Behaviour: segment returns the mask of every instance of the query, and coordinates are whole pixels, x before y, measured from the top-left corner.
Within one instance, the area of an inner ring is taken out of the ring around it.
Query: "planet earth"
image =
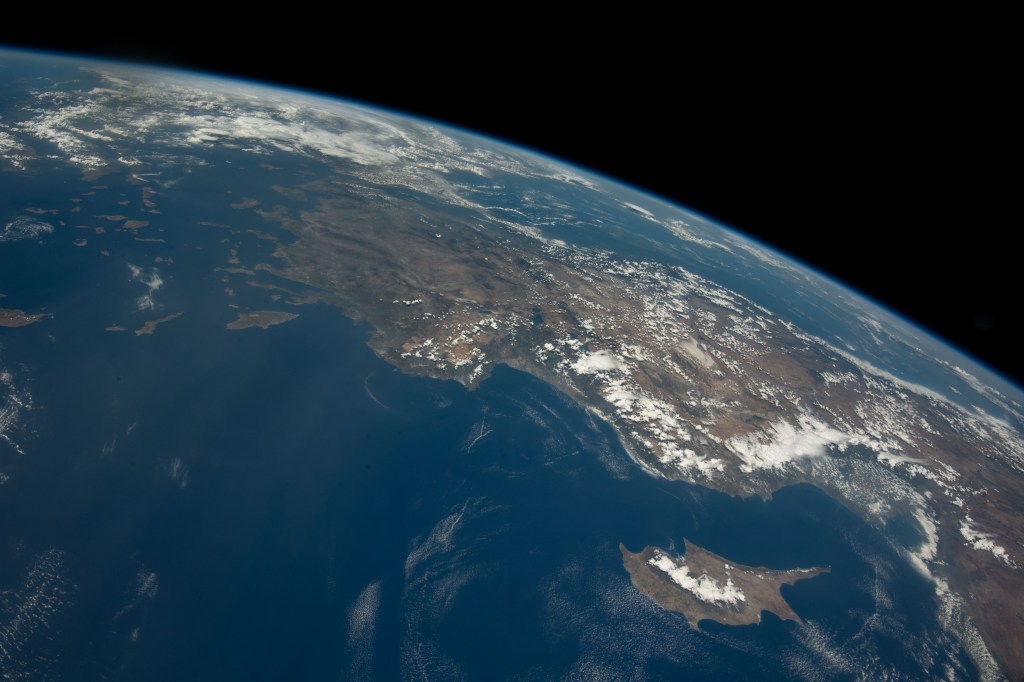
[[[948,345],[844,287],[741,234],[651,195],[532,152],[416,118],[281,88],[134,65],[0,51],[0,646],[0,678],[13,680],[438,679],[1021,679],[1024,670],[1024,392]]]

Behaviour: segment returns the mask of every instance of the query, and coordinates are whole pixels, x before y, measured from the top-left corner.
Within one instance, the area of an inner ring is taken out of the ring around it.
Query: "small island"
[[[293,320],[299,316],[297,314],[278,311],[254,311],[245,313],[239,313],[238,319],[226,325],[227,329],[236,330],[257,327],[264,329]]]
[[[243,197],[240,201],[231,203],[230,206],[235,209],[247,209],[252,208],[259,205],[259,201],[255,199],[247,197]]]
[[[663,608],[683,614],[693,628],[697,628],[700,621],[708,619],[727,625],[742,625],[760,623],[762,611],[769,611],[784,620],[803,621],[782,597],[780,588],[831,571],[827,568],[777,570],[737,564],[684,540],[684,556],[674,556],[656,547],[647,546],[639,553],[630,552],[623,544],[619,545],[624,565],[637,589]]]
[[[0,308],[0,327],[9,327],[9,328],[26,326],[38,322],[50,315],[45,313],[30,314],[18,309],[14,309]]]
[[[184,314],[184,312],[182,311],[154,320],[145,322],[142,327],[134,331],[135,336],[150,335],[155,332],[157,326],[173,320]]]

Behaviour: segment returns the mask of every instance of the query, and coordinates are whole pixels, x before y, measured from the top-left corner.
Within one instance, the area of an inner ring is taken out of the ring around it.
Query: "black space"
[[[785,33],[761,31],[754,17],[743,31],[693,24],[663,26],[656,17],[605,17],[597,31],[533,16],[496,16],[483,31],[438,27],[444,16],[418,27],[415,15],[393,29],[385,12],[371,21],[322,21],[307,15],[297,29],[264,16],[242,25],[179,22],[174,30],[88,31],[25,36],[0,28],[0,44],[25,45],[225,73],[321,91],[425,116],[531,147],[651,191],[743,231],[811,265],[924,326],[1020,384],[1024,370],[1018,351],[1020,250],[1016,246],[1019,218],[1011,205],[1012,177],[1019,144],[1007,45],[997,33],[978,35],[976,21],[953,17],[894,23],[888,16],[841,23],[826,19],[813,39],[792,28]]]

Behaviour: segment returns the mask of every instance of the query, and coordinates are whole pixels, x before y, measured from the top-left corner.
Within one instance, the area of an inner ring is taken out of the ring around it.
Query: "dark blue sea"
[[[890,673],[914,680],[974,672],[961,649],[940,629],[931,585],[910,569],[881,533],[811,486],[782,489],[770,500],[734,498],[702,487],[653,479],[633,464],[609,427],[546,384],[502,365],[474,392],[450,383],[404,375],[376,357],[366,345],[371,331],[325,303],[289,309],[300,317],[271,329],[226,330],[235,309],[286,309],[272,294],[216,269],[236,247],[244,263],[269,259],[274,244],[246,233],[274,225],[228,206],[226,175],[199,170],[161,191],[196,197],[192,203],[157,200],[162,211],[138,237],[96,216],[124,212],[119,203],[139,190],[118,176],[87,182],[69,174],[3,179],[0,220],[26,214],[28,206],[61,211],[38,216],[55,230],[38,238],[0,244],[0,290],[4,306],[52,313],[52,318],[23,329],[0,329],[0,364],[32,397],[15,437],[22,454],[0,441],[0,469],[10,477],[0,489],[0,668],[16,679],[207,680],[354,679],[854,679]],[[740,563],[778,568],[829,566],[832,573],[782,589],[805,626],[766,615],[760,625],[691,629],[681,615],[664,611],[631,587],[617,544],[637,551],[649,544],[680,551],[684,538]],[[143,322],[178,313],[149,335],[134,335]],[[66,198],[90,191],[80,213],[71,215]],[[153,292],[144,282],[156,273],[164,283]],[[155,308],[137,309],[149,292]],[[280,195],[262,201],[289,205]]]

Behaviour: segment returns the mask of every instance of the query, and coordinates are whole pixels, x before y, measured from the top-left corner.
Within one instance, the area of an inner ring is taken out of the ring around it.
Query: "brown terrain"
[[[252,311],[254,312],[239,313],[238,319],[227,324],[226,327],[231,330],[238,330],[256,327],[264,329],[290,321],[298,317],[298,314],[276,311]]]
[[[387,189],[401,184],[385,173],[375,180],[367,170],[361,183],[348,174],[295,186],[271,186],[289,205],[273,206],[236,193],[224,196],[247,237],[278,242],[271,262],[244,262],[236,248],[218,268],[228,291],[246,285],[261,288],[288,306],[326,300],[374,329],[370,345],[378,355],[407,373],[457,381],[473,389],[501,362],[548,382],[612,424],[633,461],[653,475],[696,483],[732,494],[769,496],[780,487],[811,482],[881,529],[893,516],[911,520],[921,541],[901,548],[905,559],[933,584],[942,612],[982,671],[992,671],[989,651],[1008,676],[1024,679],[1024,484],[1024,447],[1020,406],[993,392],[985,393],[1018,419],[999,418],[893,376],[800,329],[740,295],[684,269],[566,245],[466,202],[403,198]],[[663,606],[670,603],[664,580],[634,562],[633,582]],[[241,314],[228,328],[265,327],[292,319],[291,312],[257,311]],[[725,560],[690,546],[686,564],[721,579]],[[24,326],[46,316],[0,308],[0,327]],[[147,221],[106,214],[97,216],[136,231]],[[155,189],[140,188],[145,215],[156,213]],[[134,334],[147,335],[182,312],[144,323]],[[208,221],[201,224],[241,239],[242,229]],[[82,177],[97,178],[114,171],[92,168]],[[270,233],[281,227],[291,236],[278,240]],[[777,600],[771,610],[789,617]],[[756,603],[770,603],[769,595],[758,594]]]
[[[351,317],[373,325],[371,347],[383,358],[410,373],[457,380],[472,388],[500,361],[552,383],[612,423],[635,462],[656,475],[700,483],[732,494],[769,496],[782,486],[808,481],[879,526],[896,514],[913,519],[923,535],[920,546],[906,548],[905,557],[935,584],[947,611],[969,615],[1001,667],[1015,676],[1024,675],[1024,556],[1022,469],[1024,442],[1015,428],[872,368],[822,340],[807,335],[740,296],[678,268],[615,259],[606,254],[543,243],[508,226],[396,199],[355,192],[341,183],[313,182],[284,195],[308,197],[307,209],[296,214],[283,206],[256,209],[257,215],[290,231],[297,239],[277,247],[275,264],[253,264],[225,272],[264,272],[316,288]],[[986,652],[971,652],[984,668]],[[235,208],[256,207],[246,200]]]
[[[0,308],[0,327],[20,327],[30,325],[50,316],[46,313],[30,314],[18,309]]]
[[[179,317],[185,313],[182,311],[165,316],[156,320],[146,321],[142,327],[134,331],[135,336],[149,335],[153,334],[158,326],[171,321]]]
[[[683,614],[692,627],[698,627],[700,620],[713,620],[726,625],[742,625],[760,623],[762,612],[769,611],[783,620],[803,621],[781,595],[781,586],[816,577],[830,569],[824,568],[777,570],[737,564],[686,541],[683,558],[673,558],[665,551],[655,547],[645,547],[641,552],[633,553],[620,543],[624,566],[629,573],[633,584],[638,590],[663,608]],[[698,592],[681,585],[657,564],[684,570],[698,585]],[[701,597],[698,580],[709,587],[708,594],[736,592],[742,597],[731,600]]]

